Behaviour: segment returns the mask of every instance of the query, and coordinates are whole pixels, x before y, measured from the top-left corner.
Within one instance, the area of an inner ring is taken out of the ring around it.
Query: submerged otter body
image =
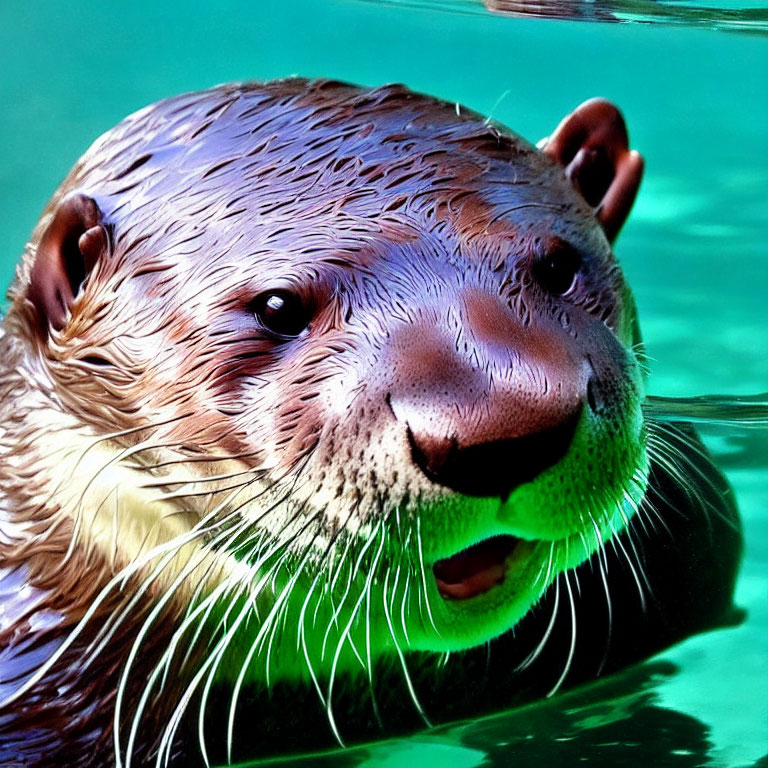
[[[17,274],[0,348],[0,587],[7,600],[0,628],[0,756],[5,764],[135,765],[231,759],[401,731],[538,696],[642,657],[694,631],[728,620],[741,539],[731,493],[692,432],[644,421],[641,347],[632,300],[610,246],[631,206],[642,168],[614,107],[590,101],[564,121],[542,150],[469,112],[396,86],[365,90],[338,83],[295,80],[227,86],[158,103],[129,118],[99,140],[76,166],[46,208]]]

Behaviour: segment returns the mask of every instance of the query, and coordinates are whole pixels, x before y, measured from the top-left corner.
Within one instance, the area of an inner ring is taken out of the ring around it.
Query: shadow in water
[[[711,745],[707,726],[694,717],[659,706],[655,686],[679,672],[672,663],[658,661],[637,666],[611,678],[538,703],[474,721],[436,728],[406,739],[395,739],[350,749],[298,758],[293,756],[286,761],[301,768],[355,768],[406,765],[433,766],[453,766],[465,768],[545,766],[551,768],[580,765],[601,768],[648,766],[678,766],[686,768],[707,764]],[[284,758],[248,764],[263,767],[287,764]]]

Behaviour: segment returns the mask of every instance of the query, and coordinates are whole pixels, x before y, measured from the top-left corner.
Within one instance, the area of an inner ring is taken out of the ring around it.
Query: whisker
[[[547,698],[553,696],[561,686],[566,678],[571,667],[575,651],[576,643],[576,635],[577,635],[575,602],[570,583],[568,570],[561,574],[565,582],[569,600],[571,627],[571,638],[568,655],[566,661],[563,671],[552,689],[547,694]]]
[[[604,653],[598,668],[597,676],[601,674],[607,660],[612,637],[613,625],[613,608],[610,593],[608,577],[608,561],[604,545],[598,524],[593,519],[593,525],[597,543],[598,541],[597,560],[598,568],[605,595],[607,612],[607,633]]]
[[[345,746],[333,715],[332,704],[333,688],[337,666],[345,639],[350,631],[360,606],[366,594],[366,589],[362,589],[360,594],[351,612],[350,618],[340,636],[331,665],[326,700],[327,704],[326,711],[330,726],[336,739],[340,745]],[[383,534],[383,524],[381,522],[364,543],[353,570],[357,574],[364,559],[365,554],[376,538],[380,539],[379,547],[369,569],[369,574],[375,573],[379,559],[384,548],[385,538]]]
[[[156,558],[194,541],[205,533],[205,529],[200,527],[206,523],[210,514],[188,532],[155,547],[137,558],[110,579],[92,601],[77,625],[67,636],[51,655],[24,684],[0,702],[0,707],[6,707],[31,690],[51,669],[74,643],[114,589],[125,585],[130,578],[135,575]]]
[[[436,635],[442,638],[441,634],[434,619],[429,598],[428,585],[423,552],[421,529],[421,517],[416,517],[416,538],[420,572],[421,577],[419,595],[423,592],[424,604],[430,624]]]
[[[383,723],[379,709],[373,681],[373,668],[371,634],[371,609],[373,601],[372,590],[375,569],[371,567],[366,577],[366,581],[363,590],[365,597],[365,638],[368,681],[374,715],[379,727],[383,730]]]
[[[302,574],[312,550],[313,539],[306,547],[294,574],[290,578],[286,587],[282,590],[275,603],[263,622],[242,663],[230,699],[230,706],[228,715],[227,734],[227,760],[231,763],[234,732],[234,723],[238,698],[248,669],[256,652],[260,649],[262,640],[267,634],[273,617],[279,614],[281,606],[287,602],[294,586]],[[267,659],[267,685],[269,685],[269,663]],[[277,565],[282,566],[284,561],[279,561]]]
[[[115,701],[113,734],[116,754],[120,755],[120,724],[122,705],[130,674],[139,651],[147,634],[181,585],[209,553],[205,549],[196,554],[185,566],[157,601],[142,625],[133,643],[122,670]],[[155,672],[159,673],[163,667],[167,652],[166,650],[150,676],[151,683],[145,686],[144,691],[139,701],[139,706],[134,716],[126,750],[126,768],[130,768],[132,754],[142,713],[156,677]],[[170,552],[163,558],[164,562],[158,565],[155,570],[161,566],[165,568],[176,552]],[[154,577],[148,582],[145,579],[144,590],[148,588]],[[172,643],[172,651],[176,645]],[[171,656],[167,656],[169,664]]]
[[[554,628],[558,613],[560,598],[560,583],[558,578],[554,583],[555,591],[554,603],[550,620],[541,639],[534,650],[516,667],[516,671],[522,671],[526,669],[539,657],[550,637]]]
[[[252,609],[253,601],[270,578],[271,574],[269,569],[256,584],[244,591],[246,598],[238,614],[223,636],[218,641],[197,672],[191,679],[176,705],[163,732],[158,753],[158,767],[164,754],[169,758],[176,732],[183,716],[196,690],[205,675],[209,675],[208,680],[212,680],[230,643]],[[276,543],[272,550],[266,552],[261,562],[265,562],[277,552],[282,545]],[[205,709],[203,701],[200,708]],[[253,573],[252,566],[248,573]]]
[[[636,585],[641,605],[641,609],[643,613],[647,613],[647,606],[645,593],[638,570],[642,576],[645,583],[650,588],[648,580],[640,566],[639,559],[637,559],[638,569],[636,569],[632,558],[622,542],[616,531],[611,526],[612,534],[611,541],[615,549],[620,550],[631,572]],[[636,558],[638,558],[637,550],[633,549]]]
[[[387,600],[387,590],[390,571],[388,570],[385,575],[382,598],[385,617],[401,667],[406,685],[412,700],[417,711],[427,727],[431,727],[431,724],[419,701],[406,665],[405,658],[396,636],[390,613],[390,607]]]
[[[323,706],[327,705],[318,678],[311,661],[306,639],[305,624],[305,618],[306,610],[314,590],[323,575],[322,571],[318,571],[307,593],[299,614],[298,631],[297,633],[305,661],[311,677],[313,684]]]

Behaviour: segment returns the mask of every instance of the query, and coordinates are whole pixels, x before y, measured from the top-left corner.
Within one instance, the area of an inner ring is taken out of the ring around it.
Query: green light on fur
[[[211,637],[230,631],[231,639],[217,666],[216,680],[242,687],[254,682],[268,685],[277,680],[312,680],[322,698],[328,698],[334,677],[343,672],[370,675],[377,658],[412,651],[456,651],[478,645],[509,630],[535,605],[560,573],[583,562],[626,526],[644,495],[647,479],[647,461],[639,410],[618,429],[608,420],[598,421],[588,414],[583,415],[567,456],[533,480],[518,487],[507,500],[449,495],[378,521],[363,538],[351,537],[337,543],[334,560],[320,565],[309,548],[303,557],[278,552],[263,562],[235,602],[227,595],[210,615]],[[507,561],[504,582],[467,600],[447,600],[439,593],[432,568],[436,561],[447,558],[479,542],[503,534],[521,539]]]

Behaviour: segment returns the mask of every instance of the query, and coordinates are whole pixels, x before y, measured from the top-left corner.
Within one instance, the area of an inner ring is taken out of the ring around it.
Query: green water
[[[272,2],[169,3],[39,2],[0,0],[0,285],[9,284],[15,262],[47,198],[83,149],[125,114],[161,97],[235,79],[263,79],[294,74],[334,77],[372,85],[396,80],[492,115],[534,141],[548,133],[565,113],[589,96],[601,95],[618,102],[627,116],[633,143],[647,158],[647,176],[635,210],[616,247],[636,296],[653,369],[651,393],[679,397],[710,393],[750,395],[768,389],[768,37],[693,27],[511,19],[351,1],[311,0]],[[586,689],[500,716],[312,760],[311,764],[378,768],[411,764],[473,768],[477,766],[751,765],[768,751],[768,461],[764,432],[705,427],[705,435],[737,490],[747,534],[747,552],[736,599],[749,613],[740,627],[695,637],[637,668]]]

